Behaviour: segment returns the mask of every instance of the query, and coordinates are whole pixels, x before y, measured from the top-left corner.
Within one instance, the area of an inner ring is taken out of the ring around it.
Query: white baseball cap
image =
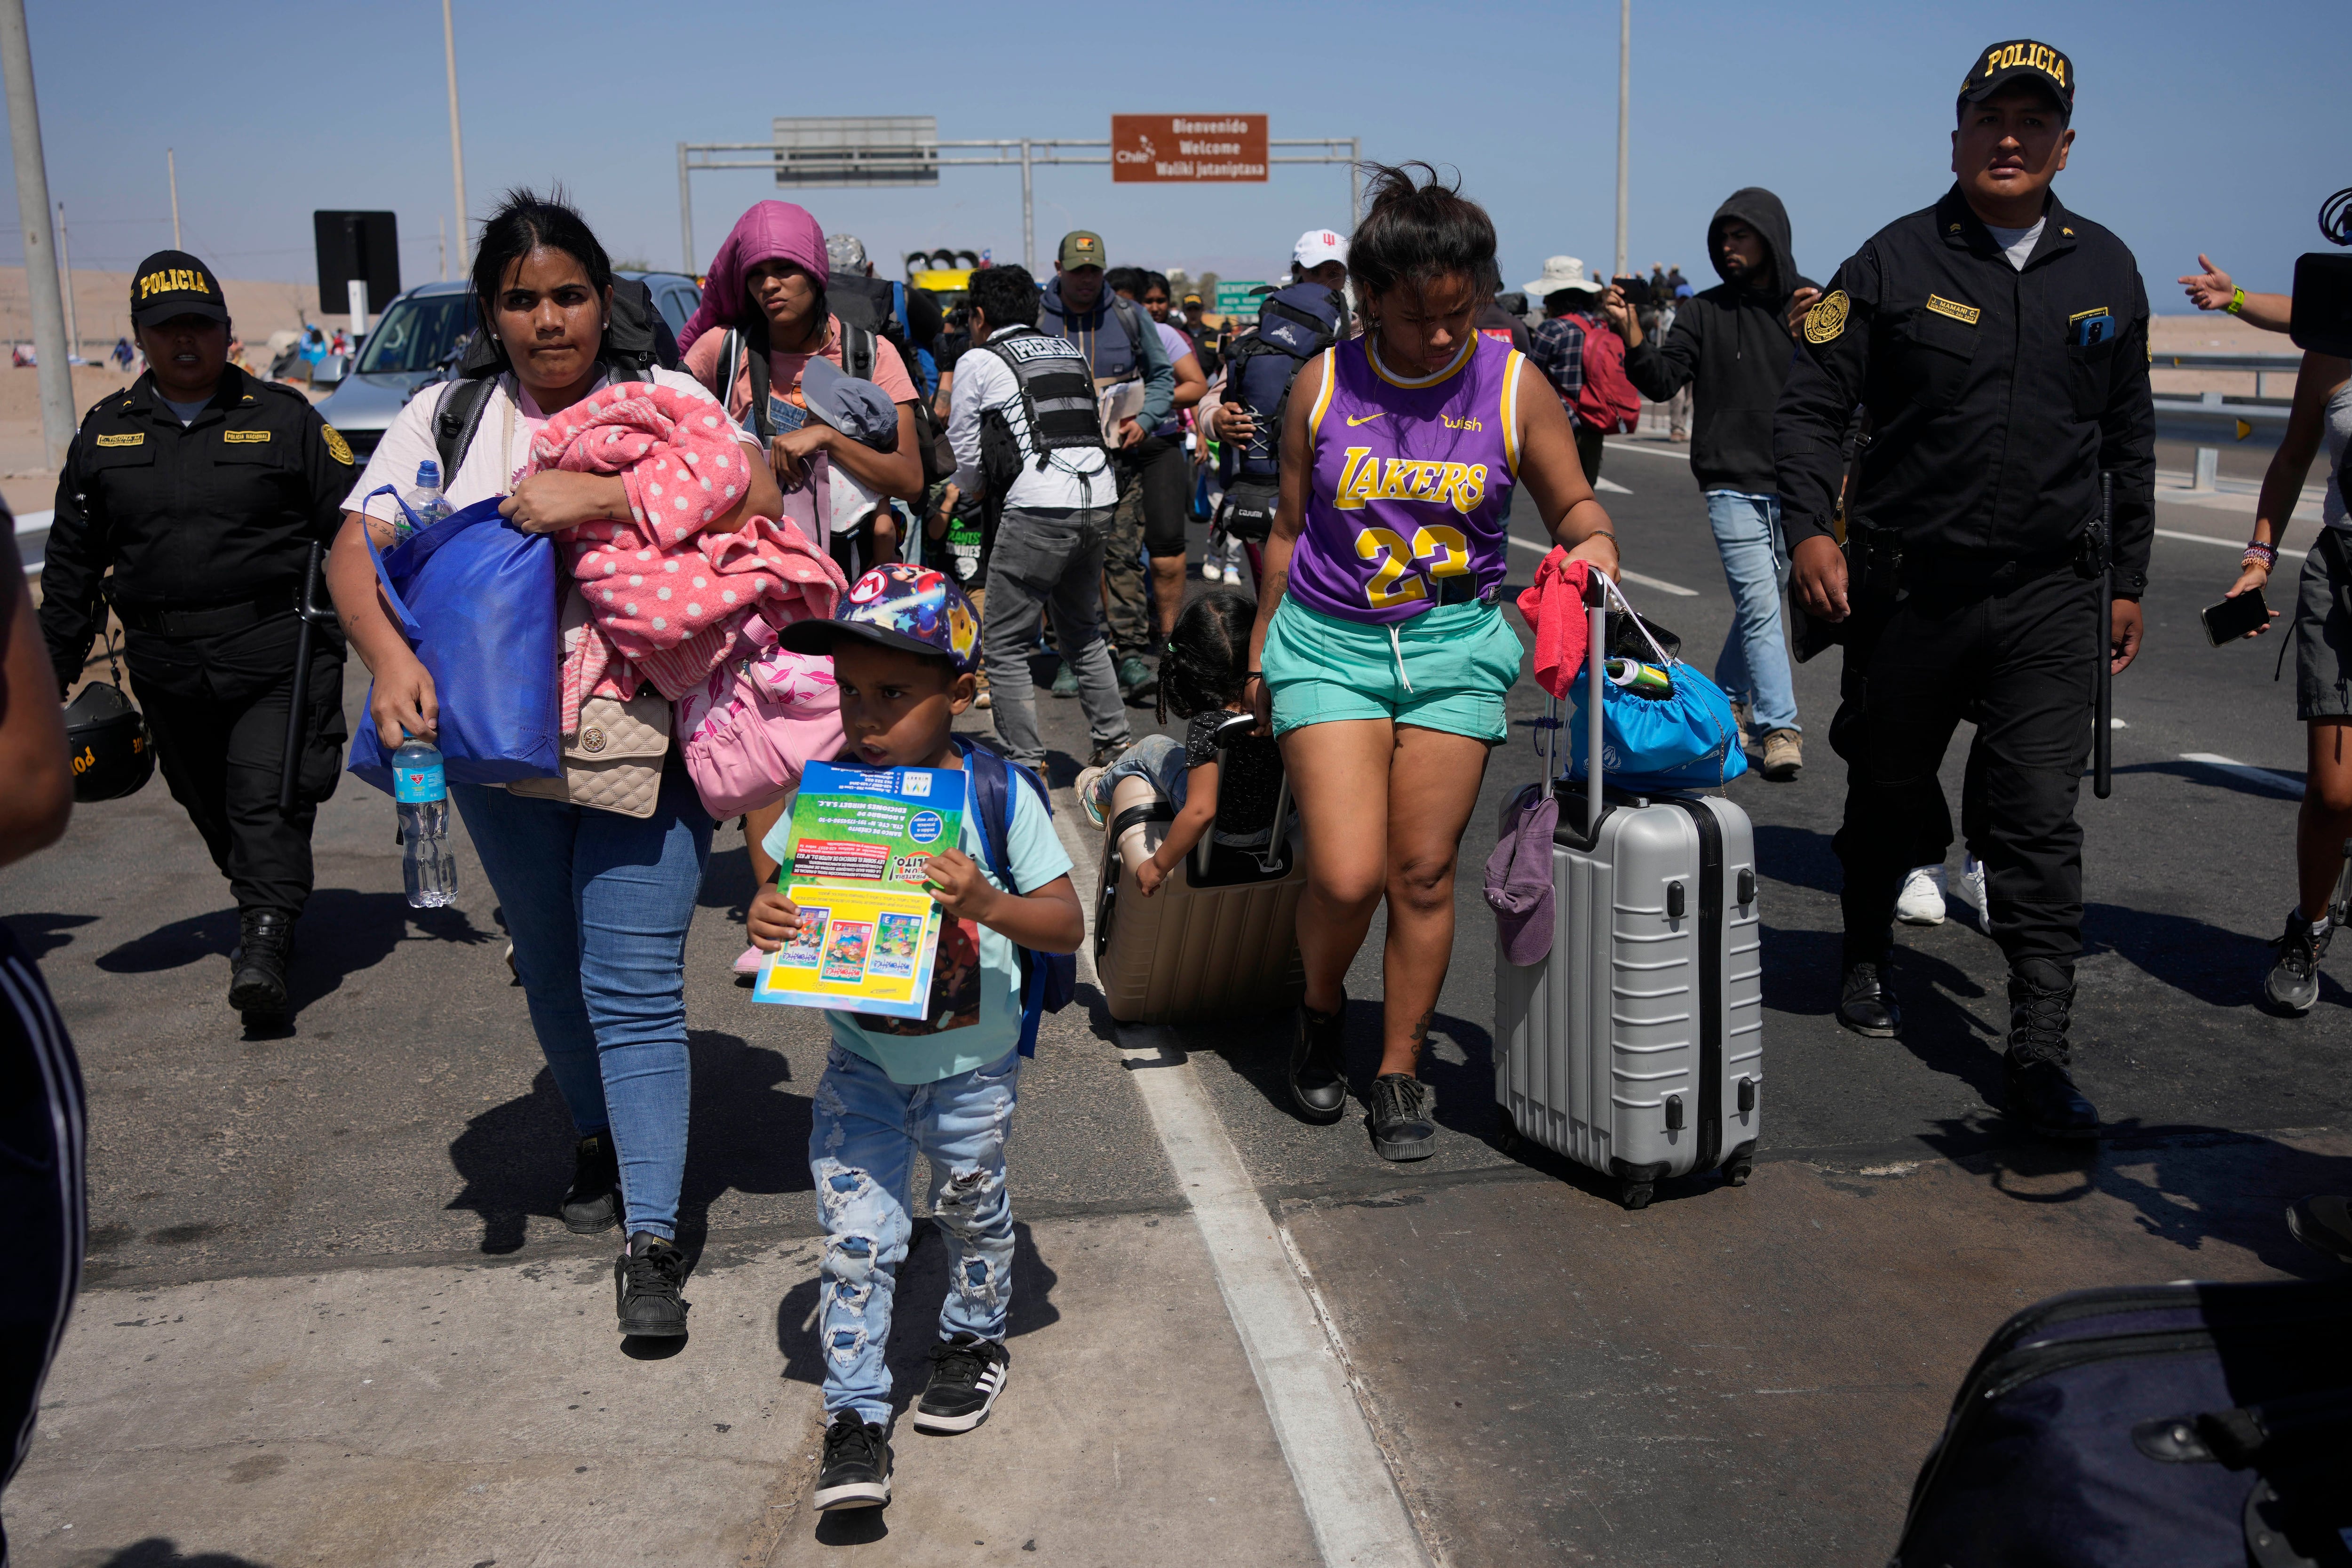
[[[1349,253],[1349,241],[1346,237],[1331,230],[1318,228],[1307,231],[1299,237],[1293,249],[1292,261],[1303,270],[1310,270],[1325,262],[1336,260],[1345,266]]]

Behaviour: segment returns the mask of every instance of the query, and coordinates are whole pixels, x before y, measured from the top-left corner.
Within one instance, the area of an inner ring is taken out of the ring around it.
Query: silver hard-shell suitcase
[[[1719,1168],[1732,1185],[1745,1184],[1757,1148],[1762,1050],[1760,942],[1752,826],[1743,810],[1724,796],[1678,793],[1636,796],[1605,786],[1596,764],[1581,789],[1559,776],[1548,753],[1547,782],[1560,804],[1552,858],[1556,923],[1549,955],[1531,967],[1512,964],[1497,941],[1495,1047],[1497,1097],[1517,1133],[1617,1179],[1625,1208],[1645,1206],[1658,1180]],[[1589,758],[1602,758],[1603,608],[1590,609]]]

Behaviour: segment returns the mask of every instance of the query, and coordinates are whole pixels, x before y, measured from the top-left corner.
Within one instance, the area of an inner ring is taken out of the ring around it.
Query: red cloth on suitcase
[[[1556,545],[1539,566],[1533,584],[1516,601],[1535,636],[1534,663],[1537,680],[1552,697],[1565,697],[1585,664],[1587,637],[1586,599],[1591,565],[1584,561],[1569,559],[1566,549]]]

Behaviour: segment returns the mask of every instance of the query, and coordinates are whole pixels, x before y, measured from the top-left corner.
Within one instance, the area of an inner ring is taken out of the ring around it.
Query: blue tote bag
[[[1646,696],[1605,678],[1602,681],[1603,776],[1609,783],[1627,791],[1718,788],[1748,769],[1730,701],[1717,684],[1692,666],[1667,655],[1614,584],[1597,570],[1592,576],[1622,608],[1670,679],[1672,690],[1664,697]],[[1589,682],[1580,679],[1570,690],[1570,773],[1584,777]],[[1587,657],[1600,657],[1604,650],[1595,647]]]
[[[380,585],[404,635],[434,679],[438,706],[438,745],[449,782],[496,784],[561,774],[558,574],[553,540],[517,530],[498,513],[500,498],[491,498],[453,513],[382,553],[369,543]],[[359,726],[350,750],[349,772],[388,794],[393,786],[388,760],[372,717]]]

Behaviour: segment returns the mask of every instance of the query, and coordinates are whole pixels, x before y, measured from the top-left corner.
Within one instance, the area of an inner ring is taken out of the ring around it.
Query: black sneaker
[[[595,1234],[611,1228],[621,1221],[622,1199],[616,1153],[608,1132],[582,1137],[575,1149],[575,1173],[559,1206],[559,1216],[569,1231],[578,1234]]]
[[[227,997],[229,1005],[255,1020],[281,1020],[289,1011],[288,969],[290,963],[294,916],[279,910],[247,910],[240,912],[241,935]]]
[[[1430,1114],[1434,1096],[1432,1088],[1408,1073],[1390,1073],[1376,1077],[1372,1088],[1370,1116],[1372,1140],[1377,1152],[1384,1158],[1399,1162],[1424,1159],[1434,1152],[1436,1130]]]
[[[1293,1104],[1305,1121],[1321,1125],[1335,1122],[1344,1114],[1347,1090],[1343,1046],[1345,1002],[1344,994],[1339,1007],[1329,1014],[1317,1012],[1301,1003],[1297,1009],[1287,1077]]]
[[[929,1355],[935,1366],[925,1392],[912,1416],[918,1431],[953,1435],[971,1430],[985,1421],[1008,1376],[1009,1356],[1002,1344],[962,1332],[930,1348]]]
[[[814,1500],[817,1510],[887,1506],[891,1495],[892,1452],[884,1427],[864,1421],[853,1408],[837,1413],[824,1434],[823,1457]]]
[[[2298,1017],[2310,1012],[2317,1000],[2320,988],[2318,965],[2326,950],[2333,927],[2325,920],[2315,924],[2303,920],[2298,910],[2289,913],[2284,934],[2273,942],[2274,961],[2264,980],[2264,996],[2280,1010]]]
[[[626,1250],[615,1260],[614,1272],[618,1329],[625,1335],[663,1338],[685,1337],[688,1333],[687,1318],[689,1306],[680,1293],[689,1268],[685,1255],[666,1239],[647,1231],[632,1235]]]

